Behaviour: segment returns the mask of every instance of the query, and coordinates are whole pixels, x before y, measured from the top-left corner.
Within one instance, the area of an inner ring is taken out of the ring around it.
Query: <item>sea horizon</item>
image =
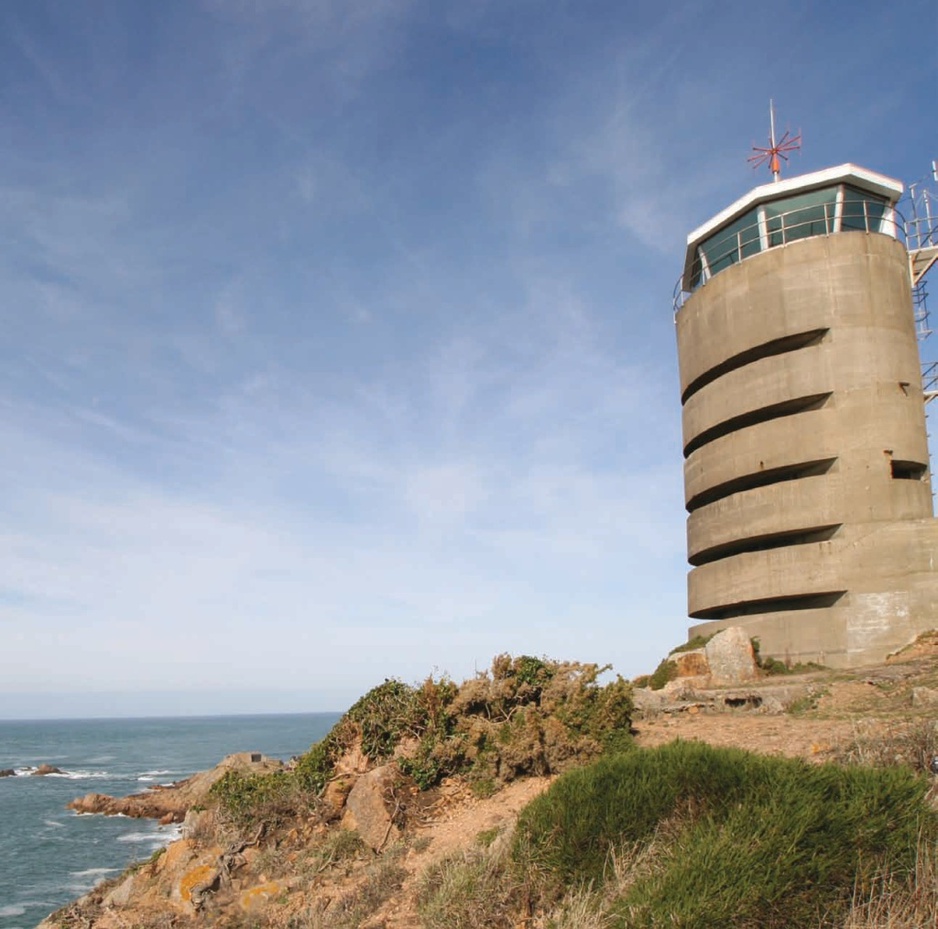
[[[258,715],[301,715],[307,713],[342,712],[357,700],[363,690],[344,690],[277,691],[268,689],[220,691],[147,690],[143,691],[106,690],[94,691],[49,690],[45,691],[0,690],[0,722],[55,720],[247,716]]]
[[[215,712],[197,713],[146,713],[130,715],[119,714],[111,715],[63,716],[7,717],[0,715],[0,724],[11,723],[67,723],[150,720],[234,719],[268,717],[285,717],[331,715],[341,715],[345,710],[307,710],[276,712],[250,712],[228,713]]]

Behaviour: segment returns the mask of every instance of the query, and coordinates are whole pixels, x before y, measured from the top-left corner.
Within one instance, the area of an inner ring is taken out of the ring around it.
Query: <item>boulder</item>
[[[186,839],[196,839],[201,836],[213,835],[215,826],[215,814],[213,810],[203,809],[190,809],[185,815],[182,823],[181,836]]]
[[[926,687],[913,687],[911,697],[912,706],[917,708],[938,706],[938,689]]]
[[[667,658],[676,665],[676,674],[678,678],[701,677],[706,677],[710,675],[710,669],[705,650],[701,648],[687,651],[671,653]]]
[[[44,776],[52,774],[64,774],[61,770],[54,766],[47,764],[43,764],[29,773],[34,776]]]
[[[756,680],[759,676],[758,667],[750,639],[746,631],[740,627],[729,627],[716,634],[706,645],[704,650],[710,670],[712,685],[736,685]]]
[[[350,775],[341,775],[334,778],[327,783],[322,795],[323,819],[328,822],[339,819],[342,815],[347,799],[356,779]]]
[[[7,777],[15,776],[16,773],[14,769],[0,769],[0,778]]]
[[[106,895],[103,901],[104,906],[125,907],[130,903],[134,889],[135,879],[135,875],[131,874]]]
[[[358,778],[347,797],[342,823],[343,827],[358,832],[364,842],[377,852],[387,844],[400,836],[399,820],[400,808],[399,800],[403,779],[396,765],[391,764],[376,768]]]
[[[113,815],[121,811],[115,808],[117,802],[114,798],[98,793],[88,793],[82,797],[74,799],[68,803],[66,808],[75,810],[78,814],[98,814]]]

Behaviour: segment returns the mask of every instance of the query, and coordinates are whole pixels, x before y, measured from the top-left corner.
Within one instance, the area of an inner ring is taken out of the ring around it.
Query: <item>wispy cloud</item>
[[[392,673],[412,680],[433,668],[468,674],[502,650],[611,661],[623,672],[647,670],[684,632],[684,551],[678,387],[669,300],[687,232],[752,183],[744,155],[778,86],[756,34],[791,52],[785,110],[813,139],[805,169],[874,152],[895,172],[915,159],[881,125],[897,98],[928,108],[927,83],[888,62],[912,40],[901,22],[922,16],[925,0],[899,0],[886,11],[866,2],[851,22],[803,3],[647,6],[599,1],[581,6],[487,0],[439,5],[411,0],[215,0],[162,7],[149,20],[132,4],[101,17],[37,0],[0,8],[0,114],[12,142],[0,152],[0,448],[0,686],[45,689],[51,676],[73,689],[230,689],[232,679],[335,694],[338,703]]]

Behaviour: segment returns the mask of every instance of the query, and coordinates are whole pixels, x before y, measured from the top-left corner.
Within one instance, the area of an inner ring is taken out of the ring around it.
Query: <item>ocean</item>
[[[47,721],[0,721],[0,769],[14,769],[18,775],[0,778],[0,929],[31,929],[54,910],[177,837],[179,826],[162,827],[150,820],[75,814],[65,809],[67,801],[90,792],[120,796],[144,790],[149,785],[174,782],[216,765],[225,755],[241,751],[255,751],[284,760],[301,753],[326,734],[339,717],[336,713],[286,715]],[[63,770],[62,775],[30,776],[28,770],[45,763]]]

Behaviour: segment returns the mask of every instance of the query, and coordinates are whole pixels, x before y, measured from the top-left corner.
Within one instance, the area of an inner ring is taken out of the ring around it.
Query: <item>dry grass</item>
[[[854,741],[843,754],[840,760],[846,763],[860,764],[874,767],[907,766],[918,772],[929,772],[931,762],[938,754],[938,719],[921,719],[902,724],[891,723],[887,730],[882,725],[869,722],[857,723]]]
[[[399,891],[408,873],[396,861],[380,860],[366,869],[363,879],[351,890],[333,899],[320,900],[302,913],[295,915],[290,921],[288,929],[362,929],[370,924],[378,910]]]
[[[635,882],[649,873],[670,839],[663,835],[656,835],[649,843],[639,843],[611,850],[608,857],[603,881],[599,889],[591,885],[574,889],[567,893],[561,901],[547,913],[540,924],[546,929],[609,929],[616,925],[618,917],[613,911],[615,903],[625,897]]]
[[[486,847],[477,847],[447,859],[433,866],[424,874],[418,894],[418,910],[424,929],[512,929],[517,923],[516,915],[521,905],[521,894],[513,876],[508,853],[508,843],[503,835]]]
[[[935,926],[938,921],[938,849],[923,839],[919,843],[914,873],[907,875],[887,875],[877,882],[866,897],[855,897],[843,929],[923,929]]]

